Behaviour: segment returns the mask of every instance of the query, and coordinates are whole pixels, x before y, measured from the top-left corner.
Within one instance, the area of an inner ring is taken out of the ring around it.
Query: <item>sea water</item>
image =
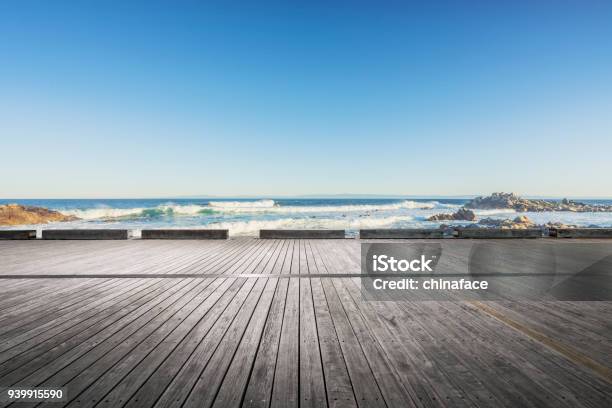
[[[0,204],[14,203],[44,207],[79,217],[78,221],[14,227],[12,228],[123,228],[136,230],[150,228],[227,228],[233,236],[254,236],[261,229],[312,229],[323,228],[348,230],[349,234],[354,234],[361,228],[436,228],[442,223],[449,225],[470,224],[465,221],[430,222],[426,220],[433,214],[454,212],[469,200],[452,198],[382,199],[356,198],[320,199],[308,198],[248,199],[209,199],[1,199]],[[523,213],[536,223],[559,222],[584,226],[612,227],[612,212],[603,213],[544,212],[540,213]],[[504,219],[516,217],[516,212],[507,210],[474,210],[479,219],[486,217]],[[612,204],[612,200],[579,200],[591,204]]]

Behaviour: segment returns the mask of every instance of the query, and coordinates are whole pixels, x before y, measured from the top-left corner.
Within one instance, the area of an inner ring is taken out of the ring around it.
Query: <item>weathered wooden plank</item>
[[[25,240],[36,239],[36,230],[0,230],[0,240]]]
[[[360,249],[359,240],[261,240],[240,238],[226,241],[139,241],[121,242],[3,241],[0,245],[0,274],[23,274],[58,273],[202,273],[208,276],[200,279],[55,279],[3,280],[0,289],[0,343],[10,345],[0,370],[0,385],[68,386],[70,406],[124,406],[131,407],[197,405],[277,407],[306,405],[333,406],[372,406],[481,407],[548,406],[596,408],[611,405],[612,386],[589,368],[474,307],[459,302],[365,302],[361,297],[358,277],[337,275],[359,273]],[[611,302],[550,302],[534,304],[505,302],[488,306],[558,343],[566,344],[608,367],[610,328],[602,323],[612,311]],[[569,241],[547,240],[546,245],[565,245]],[[467,240],[456,240],[456,245],[473,245]]]
[[[300,341],[299,337],[300,317],[300,278],[289,278],[288,291],[285,306],[284,317],[281,332],[274,379],[273,391],[270,406],[274,408],[295,407],[299,407],[299,357]]]
[[[244,402],[243,406],[247,407],[268,408],[270,404],[278,354],[284,311],[289,279],[280,279],[278,283],[276,291],[261,339],[259,347],[255,355],[255,360],[244,397]]]
[[[474,340],[463,346],[475,345],[472,352],[477,352],[485,361],[477,369],[471,368],[474,374],[481,377],[483,382],[494,396],[508,396],[503,405],[521,405],[520,402],[547,405],[574,407],[588,406],[597,407],[601,398],[600,391],[595,390],[597,381],[590,375],[579,374],[575,379],[570,379],[578,368],[553,351],[548,349],[541,344],[524,337],[524,334],[494,319],[481,318],[486,313],[471,304],[447,303],[423,305],[426,307],[425,313],[432,313],[431,309],[447,309],[453,314],[461,315],[463,324],[447,321],[441,323],[445,326],[453,326],[459,337],[471,336]],[[507,363],[501,367],[496,364],[489,365],[487,361],[494,361],[500,357]],[[504,382],[502,384],[491,380],[492,375]],[[565,384],[572,384],[571,388],[580,392],[574,393]],[[489,308],[497,303],[487,302]],[[555,379],[560,376],[565,379],[559,381]],[[441,331],[449,331],[444,326]],[[457,347],[456,355],[461,350]],[[561,365],[553,368],[560,361]],[[474,343],[480,340],[480,345]]]
[[[262,336],[277,294],[278,279],[269,279],[252,316],[231,361],[231,365],[227,369],[224,378],[214,399],[213,406],[222,407],[241,407],[246,392],[246,388],[254,366],[254,361],[263,341]],[[288,241],[280,241],[269,262],[261,272],[270,275],[278,275],[283,266],[285,255],[285,245]]]
[[[283,230],[273,230],[261,229],[259,235],[261,239],[345,239],[345,230]]]
[[[65,361],[69,355],[74,353],[73,349],[93,342],[92,338],[99,342],[105,339],[105,335],[118,327],[123,322],[130,319],[125,317],[145,306],[150,302],[162,297],[161,295],[173,293],[170,289],[178,290],[185,285],[168,282],[149,282],[154,285],[142,288],[146,290],[131,297],[116,313],[108,314],[102,319],[79,331],[72,330],[75,334],[60,341],[47,341],[41,343],[3,364],[0,374],[8,373],[0,378],[0,383],[7,384],[13,384],[35,371],[58,359]]]
[[[81,406],[100,402],[99,398],[103,397],[114,388],[147,357],[156,358],[161,358],[165,356],[164,348],[173,346],[189,332],[188,328],[192,327],[211,307],[206,301],[211,294],[202,289],[206,282],[201,282],[196,288],[196,293],[180,309],[176,310],[173,318],[169,318],[151,332],[139,331],[138,341],[134,343],[126,343],[124,347],[116,347],[112,353],[107,354],[84,370],[81,375],[73,379],[66,386],[73,390],[71,400],[68,406]],[[160,350],[156,354],[154,350]]]
[[[357,406],[356,395],[360,395],[359,391],[355,393],[348,371],[336,329],[330,313],[329,305],[319,278],[311,279],[312,294],[323,370],[325,378],[325,384],[328,406],[337,408]],[[310,259],[309,268],[313,269],[313,273],[323,274],[326,272],[319,256],[314,251],[311,245],[307,241],[307,253]]]
[[[300,344],[300,363],[299,367],[300,381],[300,407],[327,407],[327,399],[319,344],[318,333],[316,323],[310,278],[308,279],[302,279],[300,286],[300,328],[299,332]],[[300,274],[305,275],[310,274],[308,260],[305,245],[305,241],[299,240],[299,256]]]
[[[128,239],[128,230],[120,229],[75,229],[71,230],[55,229],[42,230],[42,239],[49,240],[123,240]]]
[[[335,326],[330,314],[329,307],[319,278],[313,278],[311,281],[316,320],[320,346],[322,363],[325,379],[325,384],[328,406],[337,408],[357,406],[356,395],[361,397],[361,390],[355,390],[347,369],[347,367]]]
[[[542,238],[542,230],[537,228],[533,229],[509,229],[487,228],[455,228],[455,233],[457,238],[488,239],[524,238]]]
[[[190,293],[200,282],[195,280],[191,282],[185,281],[178,285],[173,285],[153,300],[145,304],[111,325],[95,336],[95,340],[86,341],[67,351],[59,358],[19,381],[20,384],[33,385],[39,384],[54,373],[59,374],[64,370],[73,373],[77,373],[122,343],[135,340],[133,336],[143,327],[155,327],[155,322],[167,319],[173,312],[173,305],[178,305],[182,302],[187,302],[191,297]]]
[[[244,388],[248,379],[255,351],[259,344],[263,328],[276,287],[278,279],[265,279],[265,286],[262,293],[257,294],[253,293],[253,303],[245,302],[244,308],[228,331],[194,388],[189,398],[185,403],[185,407],[215,406],[220,407],[240,407]]]
[[[422,350],[414,346],[414,342],[404,341],[393,328],[398,325],[394,317],[389,324],[382,318],[381,313],[374,309],[378,307],[387,307],[384,302],[360,302],[361,296],[358,290],[359,281],[355,282],[338,279],[332,282],[338,295],[346,307],[350,307],[353,301],[358,305],[370,331],[370,335],[375,337],[382,350],[384,355],[388,356],[388,360],[382,358],[378,364],[390,364],[397,374],[388,375],[381,385],[390,390],[389,396],[405,393],[401,401],[405,406],[443,407],[441,399],[437,393],[437,384],[430,384],[424,370],[432,366],[432,362],[424,357]],[[341,253],[338,248],[319,246],[320,253],[327,269],[342,270],[355,260]],[[349,294],[347,287],[356,289],[356,294]]]
[[[361,229],[359,233],[359,238],[362,239],[437,239],[444,238],[444,231],[441,229]]]
[[[612,238],[612,228],[550,228],[550,236],[560,238]]]
[[[282,326],[289,279],[280,279],[277,285],[276,290],[259,344],[248,380],[243,399],[243,406],[265,408],[269,407],[271,399]],[[282,244],[282,251],[273,273],[278,274],[289,273],[291,262],[291,254],[293,241],[285,240]]]
[[[85,343],[74,351],[67,354],[65,359],[55,360],[53,364],[37,371],[24,379],[20,380],[20,384],[37,385],[48,379],[47,384],[61,384],[72,379],[89,366],[110,352],[117,353],[122,349],[129,349],[137,344],[145,337],[157,328],[165,321],[173,316],[180,307],[192,300],[197,293],[197,289],[201,282],[194,280],[183,280],[170,290],[168,290],[155,301],[147,304],[142,314],[129,314],[132,320],[126,325],[106,339],[100,338],[99,342]],[[87,386],[87,382],[82,378],[83,386]],[[73,393],[78,395],[78,390],[74,387]]]
[[[242,285],[236,295],[231,298],[231,302],[223,302],[223,309],[216,310],[210,319],[207,319],[206,325],[211,325],[204,337],[177,374],[168,385],[156,403],[155,407],[170,407],[181,406],[190,396],[199,379],[221,342],[234,320],[238,316],[243,305],[249,298],[251,303],[254,296],[258,297],[265,283],[263,279],[259,281],[253,279],[243,280]],[[133,398],[129,403],[134,407],[140,407],[141,400]],[[248,296],[254,291],[253,296]]]
[[[185,239],[189,240],[198,239],[228,239],[228,229],[143,229],[141,232],[141,239]]]
[[[206,366],[232,322],[238,315],[246,296],[252,290],[255,280],[239,280],[229,289],[237,294],[218,301],[206,315],[164,362],[159,366],[150,377],[144,370],[144,377],[148,377],[146,384],[139,389],[134,395],[129,398],[128,406],[139,407],[143,405],[151,405],[157,400],[156,406],[165,406],[172,407],[186,400],[200,375]],[[234,269],[233,273],[239,273],[252,267],[262,268],[266,265],[260,262],[271,255],[265,251],[256,251],[246,258],[250,261],[243,263],[239,269]],[[120,394],[115,393],[112,400],[116,401]]]

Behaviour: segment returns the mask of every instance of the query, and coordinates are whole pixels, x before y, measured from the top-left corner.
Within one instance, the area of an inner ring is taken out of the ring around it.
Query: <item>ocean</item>
[[[0,204],[14,203],[44,207],[79,217],[78,221],[14,227],[19,228],[29,227],[37,229],[62,228],[124,228],[138,230],[148,228],[218,228],[229,229],[231,236],[255,236],[260,229],[273,229],[292,228],[296,229],[319,228],[346,229],[352,235],[362,228],[436,228],[440,223],[425,220],[433,214],[455,211],[465,203],[467,199],[441,198],[397,199],[310,199],[286,199],[226,199],[1,199]],[[530,213],[522,213],[537,223],[558,222],[583,226],[612,227],[612,213],[578,213],[564,212]],[[477,217],[514,218],[517,214],[512,210],[476,210]],[[612,204],[612,200],[579,200],[583,202],[594,204]],[[465,221],[445,222],[447,224],[467,224]]]

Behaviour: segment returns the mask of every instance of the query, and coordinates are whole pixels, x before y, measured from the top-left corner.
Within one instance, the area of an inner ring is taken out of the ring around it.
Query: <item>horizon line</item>
[[[310,194],[288,195],[199,195],[149,196],[98,196],[46,197],[10,197],[4,198],[0,197],[1,201],[22,200],[147,200],[178,199],[182,200],[193,199],[263,199],[332,199],[336,198],[349,199],[456,199],[469,199],[481,196],[488,196],[492,194],[463,194],[451,195],[433,194],[429,195],[425,194],[358,194],[342,193],[340,194]],[[518,196],[529,199],[584,199],[588,200],[601,199],[612,199],[612,196],[545,195],[541,195],[517,194]]]

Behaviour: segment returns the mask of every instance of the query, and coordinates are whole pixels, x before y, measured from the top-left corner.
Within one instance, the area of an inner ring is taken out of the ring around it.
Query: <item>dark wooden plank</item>
[[[393,328],[397,323],[392,319],[390,325],[382,319],[382,315],[374,308],[382,303],[384,307],[385,302],[361,302],[361,293],[350,293],[345,287],[351,287],[351,284],[345,285],[343,279],[332,280],[335,290],[344,305],[354,310],[353,302],[358,305],[363,318],[367,322],[367,326],[379,345],[385,358],[380,358],[379,364],[388,364],[396,373],[387,376],[386,380],[381,385],[389,389],[389,400],[392,395],[405,394],[400,400],[406,406],[442,407],[441,399],[437,393],[437,384],[430,384],[425,370],[432,366],[432,362],[423,356],[423,351],[412,342],[403,340]],[[338,247],[330,246],[323,247],[317,246],[323,261],[327,268],[332,268],[336,271],[353,267],[354,258],[342,253]],[[377,351],[374,355],[380,356]]]
[[[134,296],[118,311],[91,325],[60,342],[46,342],[38,344],[33,348],[3,364],[1,372],[0,384],[13,384],[48,364],[53,363],[57,364],[57,360],[67,362],[76,355],[84,353],[88,344],[92,347],[94,343],[102,342],[111,334],[133,319],[133,312],[146,310],[147,305],[156,301],[160,302],[174,290],[178,290],[190,282],[179,283],[169,282],[157,282],[157,286],[149,287],[138,297]]]
[[[110,336],[105,338],[101,335],[96,337],[96,341],[84,343],[66,353],[62,358],[56,360],[19,381],[22,384],[32,386],[42,384],[46,381],[51,384],[62,384],[77,376],[83,370],[110,352],[116,352],[120,349],[128,347],[139,341],[139,337],[151,332],[163,322],[171,317],[176,313],[175,309],[190,301],[196,293],[194,289],[201,283],[196,280],[181,280],[152,301],[128,315],[126,325],[121,325],[119,330],[112,332]],[[77,394],[77,389],[72,390]]]
[[[197,330],[192,331],[152,375],[148,379],[146,384],[142,387],[130,398],[128,406],[140,407],[144,404],[151,404],[157,400],[156,406],[167,406],[171,407],[185,400],[194,386],[200,374],[207,364],[232,322],[236,318],[245,299],[253,288],[255,279],[246,280],[240,279],[234,283],[230,289],[232,295],[221,300],[215,304],[198,325]],[[265,251],[256,251],[247,258],[251,260],[243,264],[240,269],[233,270],[237,274],[249,268],[255,268],[254,272],[260,272],[265,266],[261,261],[266,257],[271,255]]]
[[[560,238],[612,238],[612,228],[550,228],[550,236]]]
[[[199,343],[207,334],[214,321],[214,317],[205,316],[179,343],[175,349],[165,354],[157,350],[156,355],[143,360],[136,369],[125,378],[104,398],[104,404],[112,406],[119,404],[121,400],[129,400],[128,405],[140,406],[145,405],[152,405],[195,351]]]
[[[228,239],[228,229],[143,229],[141,232],[141,239],[186,239],[190,240],[197,239]]]
[[[355,389],[350,378],[340,342],[345,340],[339,337],[331,315],[329,305],[319,277],[311,280],[313,301],[324,375],[328,406],[336,408],[351,407],[357,406],[356,396],[361,397],[362,391]],[[325,274],[324,266],[320,261],[320,257],[313,250],[309,243],[307,247],[310,258],[309,267],[314,268],[315,273]]]
[[[71,230],[49,229],[42,231],[42,239],[49,240],[123,240],[128,239],[128,230],[118,229],[77,229]]]
[[[289,279],[280,279],[277,286],[276,293],[273,299],[270,312],[262,336],[259,348],[255,356],[255,360],[244,397],[244,406],[249,407],[266,408],[270,406],[272,391],[276,369],[283,319]]]
[[[269,279],[262,295],[243,335],[239,345],[235,352],[230,365],[227,369],[214,401],[214,406],[221,407],[241,407],[246,393],[246,388],[254,366],[254,361],[263,341],[262,337],[270,315],[279,282],[279,279]],[[271,275],[278,275],[283,266],[286,255],[285,250],[286,241],[280,241],[270,260],[261,273]]]
[[[327,400],[316,321],[312,294],[311,279],[302,279],[300,283],[300,314],[299,319],[300,327],[299,331],[300,345],[299,376],[300,382],[300,407],[327,407]],[[306,241],[299,240],[299,260],[300,274],[305,275],[310,273],[306,251]]]
[[[276,290],[257,350],[254,356],[254,361],[250,371],[246,389],[242,398],[243,406],[250,407],[266,407],[270,405],[275,372],[282,325],[289,279],[280,279],[277,284]],[[282,250],[273,273],[281,275],[290,269],[291,259],[292,241],[286,239],[282,244]]]
[[[444,231],[441,229],[361,229],[359,233],[359,238],[362,239],[427,239],[444,238]]]
[[[222,303],[212,311],[206,323],[210,327],[195,349],[165,389],[155,404],[156,407],[170,407],[181,406],[190,395],[200,376],[218,347],[225,334],[231,326],[233,321],[238,315],[240,310],[247,299],[254,299],[248,295],[254,290],[256,294],[260,293],[265,283],[263,278],[255,288],[258,281],[254,279],[237,280],[241,286],[232,290],[239,289],[236,294],[229,299],[222,299]],[[130,400],[130,406],[139,407],[141,402],[138,398]]]
[[[562,384],[542,386],[542,382],[548,382],[547,373],[536,368],[533,357],[526,357],[534,351],[525,352],[525,349],[538,348],[536,344],[526,344],[516,340],[518,333],[497,330],[493,327],[483,329],[489,322],[472,313],[463,304],[452,302],[422,302],[413,304],[414,308],[419,307],[426,316],[432,313],[456,316],[461,323],[449,319],[426,323],[420,322],[425,331],[431,334],[434,339],[440,338],[442,333],[455,333],[442,346],[453,352],[453,357],[458,358],[472,377],[485,387],[490,400],[498,400],[497,405],[511,406],[534,404],[544,406],[548,405],[574,407],[585,406],[565,390]],[[456,375],[452,379],[461,386],[465,386],[467,378],[461,378]],[[495,364],[500,358],[504,360],[505,364]],[[468,340],[458,342],[459,337]]]
[[[210,309],[210,305],[206,301],[214,292],[205,291],[206,282],[202,280],[195,288],[195,291],[179,309],[174,311],[173,317],[167,319],[158,326],[151,327],[152,330],[139,330],[129,342],[121,345],[100,358],[67,383],[67,388],[72,389],[69,406],[91,405],[101,402],[102,398],[120,383],[122,379],[135,369],[142,360],[150,356],[154,358],[163,358],[165,354],[162,349],[158,354],[153,351],[160,347],[173,347],[178,337],[178,341],[188,333],[187,328],[192,327]],[[49,382],[54,381],[52,377]]]
[[[282,327],[281,331],[274,378],[274,382],[270,406],[274,408],[295,407],[299,407],[299,379],[300,375],[299,370],[300,340],[298,335],[300,328],[300,278],[290,278],[289,280]],[[291,274],[299,273],[299,245],[294,240],[291,255]]]
[[[53,273],[155,273],[165,275],[192,273],[207,274],[199,279],[38,279],[8,280],[0,288],[0,337],[2,344],[11,344],[0,368],[0,384],[27,386],[69,386],[69,406],[180,406],[184,403],[205,406],[373,406],[480,407],[548,406],[597,408],[610,405],[612,385],[582,363],[539,340],[543,336],[553,343],[564,344],[608,367],[611,329],[603,323],[612,310],[611,302],[488,303],[498,314],[539,332],[536,338],[477,308],[462,302],[374,302],[362,300],[358,277],[337,275],[360,272],[360,240],[263,240],[240,238],[226,241],[131,241],[127,242],[45,241],[4,241],[0,243],[0,274],[39,274],[42,268]],[[561,251],[568,240],[545,241]],[[474,245],[471,240],[450,241],[462,247]]]
[[[345,230],[281,230],[283,229],[275,230],[268,230],[264,229],[260,230],[259,237],[262,239],[345,239]]]
[[[213,406],[224,407],[237,407],[241,406],[243,391],[249,376],[254,354],[260,342],[261,335],[276,287],[279,279],[266,279],[263,292],[257,295],[253,294],[253,303],[246,302],[242,310],[208,364],[184,406],[189,407],[208,407]]]
[[[542,230],[537,228],[533,229],[509,229],[487,228],[455,228],[456,236],[458,238],[485,239],[498,239],[521,238],[542,238]]]
[[[0,240],[25,240],[36,239],[36,230],[0,230]]]

